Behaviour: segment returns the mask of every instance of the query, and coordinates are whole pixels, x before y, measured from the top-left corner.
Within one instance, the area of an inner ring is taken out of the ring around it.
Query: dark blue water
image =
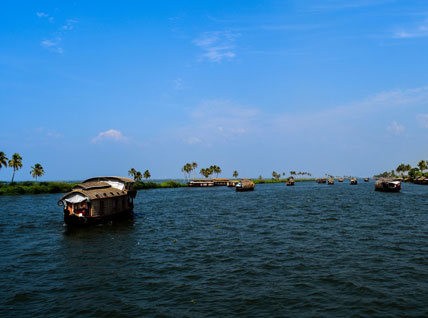
[[[238,193],[227,187],[164,189],[139,191],[135,205],[136,216],[132,221],[71,231],[63,225],[61,210],[56,204],[59,195],[0,196],[0,317],[299,317],[428,317],[428,187],[404,184],[401,194],[373,192],[373,183],[354,186],[344,183],[331,186],[305,182],[289,188],[283,184],[257,185],[254,192]]]

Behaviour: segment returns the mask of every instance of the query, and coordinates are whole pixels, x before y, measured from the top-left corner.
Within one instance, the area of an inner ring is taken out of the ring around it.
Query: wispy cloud
[[[46,38],[39,43],[44,48],[49,50],[61,54],[65,52],[62,46],[63,39],[65,34],[73,29],[78,20],[72,19],[67,19],[65,24],[59,27],[57,31],[53,35],[48,38]],[[36,12],[37,16],[41,19],[47,18],[52,24],[54,21],[53,17],[46,13],[40,12]]]
[[[60,28],[65,31],[69,31],[73,29],[75,24],[77,23],[77,20],[72,19],[68,19],[65,24]]]
[[[45,48],[58,53],[61,54],[63,53],[63,49],[61,46],[62,38],[59,36],[55,37],[57,38],[51,39],[46,39],[40,42],[41,46]]]
[[[123,142],[128,140],[128,137],[124,136],[120,131],[112,129],[102,132],[100,132],[97,136],[92,139],[92,143],[95,143],[103,141],[108,141]]]
[[[399,124],[395,121],[394,121],[387,127],[387,131],[388,131],[396,135],[399,135],[403,133],[405,129],[405,127],[404,126]]]
[[[188,144],[203,143],[207,145],[217,142],[234,140],[251,133],[255,131],[255,122],[260,111],[255,108],[245,107],[227,100],[208,100],[203,102],[197,107],[193,109],[189,112],[189,117],[190,125],[179,129],[177,133],[181,140]]]
[[[405,39],[428,37],[428,20],[425,20],[425,21],[416,25],[406,28],[402,28],[398,30],[395,31],[393,35],[394,38]]]
[[[54,22],[54,18],[48,14],[43,12],[37,12],[36,14],[38,18],[43,19],[47,19],[48,21],[52,23]]]
[[[201,60],[207,60],[211,62],[220,62],[224,60],[229,60],[233,59],[236,55],[235,50],[235,41],[239,34],[234,33],[227,31],[216,31],[212,32],[206,32],[200,35],[197,39],[193,40],[193,44],[201,48],[203,52],[201,56]]]

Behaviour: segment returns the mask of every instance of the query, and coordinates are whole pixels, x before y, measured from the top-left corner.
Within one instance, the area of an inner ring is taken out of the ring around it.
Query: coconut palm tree
[[[236,179],[238,176],[239,175],[237,171],[235,170],[233,173],[233,177]]]
[[[128,175],[134,178],[135,180],[135,175],[137,172],[138,171],[134,168],[132,168],[128,171]]]
[[[419,168],[422,173],[427,169],[427,163],[423,160],[422,160],[417,164]]]
[[[196,179],[196,170],[198,166],[199,165],[195,162],[193,162],[192,165],[192,169],[194,172],[194,179]]]
[[[36,183],[37,182],[37,178],[43,176],[44,174],[44,170],[40,163],[38,163],[31,167],[33,169],[30,172],[31,176],[36,179]]]
[[[211,172],[209,168],[203,168],[200,170],[200,174],[206,178],[208,178],[212,172]]]
[[[143,177],[142,173],[139,171],[137,171],[134,176],[134,180],[137,181],[141,181]]]
[[[3,167],[7,167],[8,163],[8,158],[7,158],[5,153],[4,152],[0,152],[0,170]]]
[[[15,182],[14,181],[15,172],[21,168],[22,168],[22,158],[18,153],[14,153],[11,160],[9,160],[8,165],[13,168],[13,174],[11,183]]]
[[[151,176],[150,172],[148,171],[150,170],[146,170],[143,175],[143,176],[146,180],[150,178]]]

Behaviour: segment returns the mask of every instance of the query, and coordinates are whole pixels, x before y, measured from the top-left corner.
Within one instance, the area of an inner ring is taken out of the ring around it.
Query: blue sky
[[[22,155],[24,167],[16,175],[17,180],[30,180],[29,167],[40,162],[46,170],[45,180],[81,179],[97,175],[125,175],[130,167],[143,171],[148,168],[154,178],[182,177],[180,170],[185,163],[196,161],[200,168],[215,164],[223,169],[223,176],[230,177],[235,169],[244,177],[271,176],[271,172],[308,171],[320,176],[325,174],[364,176],[395,168],[400,163],[416,164],[419,159],[428,160],[428,2],[399,0],[247,1],[72,1],[2,2],[0,13],[0,149],[10,157],[15,151]],[[10,180],[12,170],[1,168],[0,180]]]

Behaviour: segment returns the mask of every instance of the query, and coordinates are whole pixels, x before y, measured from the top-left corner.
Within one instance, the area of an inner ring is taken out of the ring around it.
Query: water
[[[69,231],[64,227],[60,208],[55,205],[60,195],[0,196],[0,317],[290,317],[365,317],[428,316],[428,187],[404,184],[401,194],[373,192],[373,183],[351,186],[346,182],[331,186],[305,182],[287,188],[284,184],[256,185],[255,192],[239,193],[227,187],[164,189],[140,191],[135,202],[135,219],[123,223]]]

